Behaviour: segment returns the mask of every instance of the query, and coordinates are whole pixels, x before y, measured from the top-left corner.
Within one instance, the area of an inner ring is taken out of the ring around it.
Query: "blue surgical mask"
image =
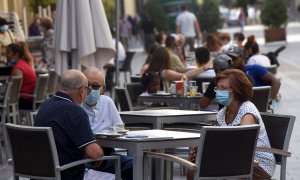
[[[6,32],[9,28],[9,26],[8,25],[4,25],[0,27],[0,31],[2,32]]]
[[[229,94],[230,91],[224,90],[217,90],[216,93],[216,101],[220,104],[226,106],[230,104],[232,100],[232,99]]]
[[[17,61],[17,59],[13,58],[9,61],[10,66],[11,65],[15,65]]]
[[[85,103],[86,103],[91,106],[95,105],[98,101],[100,97],[100,93],[99,90],[91,90],[91,91],[85,98]]]

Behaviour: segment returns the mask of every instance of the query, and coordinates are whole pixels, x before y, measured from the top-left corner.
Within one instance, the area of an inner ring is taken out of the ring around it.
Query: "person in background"
[[[155,51],[153,55],[152,59],[146,72],[158,72],[161,78],[163,79],[165,90],[168,89],[170,81],[180,80],[184,78],[191,78],[202,72],[206,69],[212,66],[208,62],[207,64],[203,66],[187,72],[185,73],[180,73],[173,70],[170,57],[170,53],[168,51],[165,47],[158,47]]]
[[[12,43],[17,42],[17,39],[11,31],[9,27],[9,24],[7,20],[1,17],[0,18],[0,62],[3,63],[7,63],[6,55],[6,46]]]
[[[11,43],[13,44],[10,44],[6,47],[7,51],[6,56],[10,64],[13,65],[13,69],[11,73],[11,76],[21,76],[22,78],[19,101],[19,108],[22,109],[32,109],[32,105],[33,101],[31,96],[26,96],[27,93],[31,95],[35,92],[34,91],[36,85],[37,77],[35,72],[33,68],[32,61],[33,63],[32,57],[28,51],[28,49],[25,43],[21,46],[22,45],[15,43]]]
[[[220,54],[214,59],[213,63],[213,67],[216,75],[220,74],[223,71],[229,68],[231,68],[232,64],[232,58],[225,54]],[[204,109],[208,107],[212,101],[216,97],[216,93],[214,90],[216,86],[216,80],[215,78],[211,80],[209,85],[201,98],[199,102],[201,110],[202,109]],[[219,109],[219,110],[224,107],[222,104],[219,104]],[[218,110],[218,109],[214,109],[214,110]]]
[[[259,46],[256,41],[254,35],[252,35],[247,38],[247,42],[245,43],[244,48],[247,60],[247,65],[256,64],[266,67],[271,66],[271,64],[270,60],[267,56],[260,54],[259,50]]]
[[[60,166],[79,160],[87,158],[95,159],[104,155],[102,148],[97,143],[90,126],[88,116],[79,104],[83,103],[85,98],[91,91],[88,85],[88,81],[82,72],[74,69],[70,69],[65,71],[62,76],[59,87],[59,91],[53,96],[42,104],[35,119],[34,126],[41,127],[51,127],[53,132],[55,142]],[[80,180],[84,179],[85,169],[85,165],[79,165],[61,172],[61,179]],[[99,166],[100,162],[94,164],[94,166]]]
[[[205,39],[204,46],[205,47],[210,51],[210,57],[212,60],[220,53],[221,45],[219,38],[216,35],[212,34],[208,34]]]
[[[117,123],[123,123],[114,103],[111,98],[103,94],[105,90],[105,79],[103,73],[99,69],[95,67],[91,67],[83,72],[86,77],[88,81],[88,87],[91,88],[91,92],[85,97],[84,102],[81,106],[84,110],[88,116],[90,125],[93,133],[97,133],[110,132],[112,127]],[[132,165],[132,158],[127,156],[120,155],[121,161],[121,176],[123,180],[131,180],[133,172]],[[102,165],[96,169],[105,172],[114,173],[115,170],[113,161],[107,161],[100,164]],[[113,148],[103,147],[104,155],[108,156],[111,155],[118,155]]]
[[[147,72],[142,75],[141,84],[142,82],[144,92],[139,96],[149,96],[149,95],[157,93],[161,88],[161,80],[159,74],[156,72]]]
[[[174,51],[175,53],[180,59],[183,64],[186,64],[186,56],[189,55],[185,53],[189,53],[189,49],[188,46],[185,46],[185,37],[181,34],[177,34],[171,33],[173,34],[169,34],[174,37],[176,41],[176,46],[177,44],[175,51]]]
[[[233,44],[239,45],[238,46],[238,47],[243,48],[244,46],[243,47],[243,43],[245,39],[245,38],[244,34],[240,32],[235,32],[237,33],[234,33],[233,37],[234,39]]]
[[[210,53],[208,49],[204,47],[200,47],[195,50],[195,55],[198,68],[199,67],[201,67],[208,63],[209,63],[210,59]],[[206,69],[201,73],[194,77],[215,77],[216,74],[211,63],[211,67],[207,68],[203,68]]]
[[[41,32],[40,22],[40,18],[38,14],[36,14],[33,21],[30,25],[28,31],[28,36],[40,36],[42,35]]]
[[[114,73],[116,68],[115,65],[115,58],[113,58],[106,64],[105,64],[103,68],[106,69],[105,84],[106,82],[106,90],[111,91],[114,85],[115,85],[114,78]],[[118,67],[120,69],[124,68],[125,61],[126,57],[126,54],[125,49],[122,43],[119,40],[118,45]],[[116,38],[116,32],[115,28],[111,28],[111,32],[113,40],[113,47],[115,47],[116,41],[115,36]]]
[[[241,126],[245,125],[258,124],[260,127],[257,143],[257,146],[262,147],[266,147],[270,148],[270,144],[266,130],[263,122],[259,112],[253,103],[249,101],[253,97],[253,92],[251,83],[245,74],[241,70],[237,69],[228,69],[217,75],[216,83],[217,82],[216,94],[216,98],[217,102],[225,106],[225,107],[220,110],[217,115],[216,126]],[[273,153],[265,152],[260,152],[256,151],[254,159],[258,161],[258,165],[253,165],[253,179],[270,179],[275,169],[276,165],[275,158]],[[193,147],[189,159],[190,161],[195,162],[197,150],[197,147]],[[188,179],[191,179],[193,172],[189,171],[188,174]]]
[[[219,37],[221,45],[222,45],[220,49],[221,54],[222,53],[225,53],[231,44],[231,38],[229,33],[220,33]]]
[[[0,18],[0,47],[5,47],[10,44],[16,42],[17,40],[13,33],[11,32],[8,21],[5,19],[1,17]]]
[[[276,109],[277,108],[277,104],[276,99],[278,93],[281,85],[280,80],[279,80],[271,73],[264,67],[256,64],[248,65],[246,65],[244,55],[243,49],[239,48],[238,46],[232,45],[232,47],[231,45],[226,53],[226,54],[232,58],[233,62],[233,68],[239,69],[243,71],[249,76],[251,77],[254,83],[254,86],[264,86],[268,85],[271,86],[271,92],[270,96],[271,100],[271,107]]]
[[[246,14],[246,12],[245,14],[244,8],[241,7],[239,8],[240,12],[238,17],[240,28],[240,32],[243,33],[244,31],[244,27],[246,23],[246,17],[247,19]]]
[[[53,53],[54,49],[54,37],[53,22],[51,18],[49,17],[44,17],[42,18],[41,19],[41,26],[43,30],[43,46],[44,44],[43,51],[43,59],[44,63],[51,67],[52,66],[54,66],[54,57]]]
[[[155,35],[154,40],[155,38],[155,43],[159,44],[157,45],[165,46],[166,34],[163,32],[159,32],[159,33]]]
[[[142,19],[142,23],[141,26],[144,32],[144,48],[146,52],[148,52],[150,47],[155,41],[154,36],[155,38],[155,34],[157,34],[157,29],[154,24],[153,21],[149,15],[147,15]]]
[[[120,19],[119,23],[120,33],[120,39],[126,50],[128,50],[129,46],[129,38],[131,37],[132,33],[132,26],[130,22],[126,19],[126,17],[121,16]]]
[[[149,67],[150,62],[151,63],[153,56],[154,53],[157,48],[161,46],[160,45],[156,43],[155,43],[151,45],[149,50],[147,58],[140,71],[140,73],[141,75],[145,73]]]
[[[160,91],[163,90],[163,83],[158,72],[147,72],[142,75],[141,84],[142,82],[144,92],[139,96],[150,96],[156,94],[163,94],[166,92],[164,91]],[[147,106],[158,107],[166,107],[169,105],[165,103],[143,102],[142,104]]]
[[[170,54],[171,60],[172,68],[174,71],[182,73],[186,71],[184,63],[182,62],[180,57],[182,57],[182,52],[180,48],[178,46],[176,40],[176,38],[180,38],[176,35],[168,35],[166,39],[165,46]]]
[[[180,13],[176,18],[176,31],[177,35],[179,33],[185,36],[186,42],[189,46],[191,51],[194,51],[195,39],[199,40],[201,39],[201,35],[200,26],[195,15],[192,12],[188,11],[188,7],[186,5],[182,5],[180,8],[181,12]]]

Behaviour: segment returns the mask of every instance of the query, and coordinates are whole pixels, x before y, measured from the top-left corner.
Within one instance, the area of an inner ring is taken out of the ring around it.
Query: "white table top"
[[[120,112],[120,115],[125,115],[142,116],[177,116],[194,115],[211,114],[216,114],[216,112],[210,111],[195,111],[185,110],[167,109],[156,109],[154,110],[150,110],[132,111],[126,111]]]

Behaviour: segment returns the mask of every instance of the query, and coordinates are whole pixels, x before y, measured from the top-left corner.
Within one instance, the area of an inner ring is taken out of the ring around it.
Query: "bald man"
[[[97,143],[90,126],[88,117],[87,115],[80,105],[85,99],[86,95],[90,93],[91,91],[88,86],[88,81],[82,72],[72,69],[64,72],[62,76],[58,92],[52,97],[42,104],[35,119],[34,126],[45,127],[51,127],[53,132],[59,159],[59,164],[62,165],[86,158],[96,159],[104,155],[102,148]],[[85,167],[84,165],[80,165],[73,168],[61,172],[61,179],[83,180]]]
[[[106,132],[110,132],[112,126],[117,123],[123,123],[114,103],[111,98],[102,94],[105,90],[105,78],[103,73],[99,69],[95,67],[91,67],[83,72],[86,77],[88,81],[88,87],[92,89],[89,95],[85,97],[85,101],[82,105],[82,107],[89,117],[89,121],[93,132],[96,133]],[[123,180],[132,180],[132,158],[127,156],[120,156],[121,160],[121,176]],[[114,173],[114,163],[111,161],[107,161],[100,166],[97,170],[103,171],[105,172]],[[104,153],[106,156],[112,155],[116,155],[113,148],[107,148],[103,147]]]

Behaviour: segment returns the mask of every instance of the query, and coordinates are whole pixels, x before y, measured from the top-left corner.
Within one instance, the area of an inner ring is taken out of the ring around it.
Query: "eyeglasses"
[[[105,87],[105,85],[101,85],[93,83],[92,84],[88,84],[88,88],[89,87],[93,90],[98,90],[102,87]]]
[[[92,90],[92,89],[86,86],[82,86],[81,89],[83,87],[87,89],[87,95],[89,95]]]

